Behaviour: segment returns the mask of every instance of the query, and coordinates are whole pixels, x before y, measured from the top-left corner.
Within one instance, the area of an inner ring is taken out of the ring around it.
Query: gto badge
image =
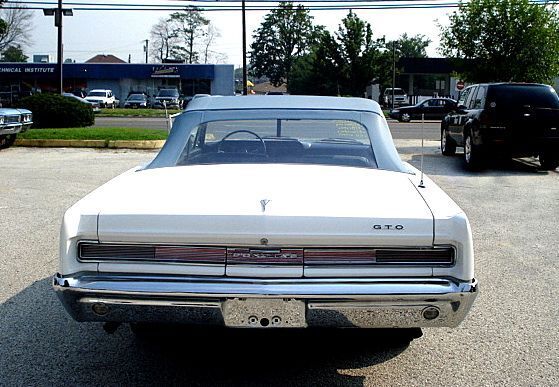
[[[373,225],[373,230],[404,230],[404,226],[399,224],[395,225],[389,224],[379,225],[381,224],[377,224]]]
[[[262,212],[265,212],[266,210],[266,205],[271,201],[267,199],[262,199],[261,201],[260,199],[261,209],[262,207]]]

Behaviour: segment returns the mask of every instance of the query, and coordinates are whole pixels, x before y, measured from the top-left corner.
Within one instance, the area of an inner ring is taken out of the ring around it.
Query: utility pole
[[[145,58],[145,62],[147,65],[148,61],[149,45],[149,41],[147,38],[145,41],[144,39],[145,45],[144,44]]]
[[[59,93],[63,94],[64,91],[63,86],[63,25],[62,4],[62,0],[58,0],[58,6],[57,11],[55,17],[55,24],[58,28],[57,47],[57,63],[59,78]]]
[[[54,16],[54,25],[58,28],[57,49],[57,64],[58,86],[58,90],[61,95],[64,91],[63,86],[63,16],[73,16],[73,12],[72,9],[64,9],[62,4],[62,0],[58,0],[58,4],[57,8],[42,9],[45,16]]]
[[[243,60],[243,95],[248,95],[248,85],[247,87],[248,79],[247,73],[246,52],[246,17],[245,0],[242,0],[242,38]]]
[[[392,94],[391,107],[392,111],[394,109],[395,87],[395,81],[396,73],[395,69],[396,59],[396,53],[395,55],[396,50],[395,49],[396,45],[396,41],[393,41],[393,65],[392,84]]]

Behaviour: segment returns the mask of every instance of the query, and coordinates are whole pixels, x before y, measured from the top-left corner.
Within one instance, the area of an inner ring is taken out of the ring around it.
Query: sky
[[[167,17],[170,12],[162,11],[82,11],[74,10],[74,17],[64,17],[64,43],[65,59],[70,58],[78,62],[82,62],[97,54],[112,54],[126,61],[130,54],[132,63],[142,63],[146,60],[143,50],[144,40],[149,38],[150,29],[159,19]],[[432,42],[428,49],[429,56],[438,56],[439,34],[438,22],[448,24],[448,15],[454,9],[401,9],[397,10],[354,10],[357,15],[371,24],[375,38],[385,36],[389,41],[405,33],[409,35],[422,34],[430,38]],[[213,50],[227,55],[227,62],[233,64],[237,67],[242,64],[241,11],[214,11],[204,13],[218,29],[221,35],[216,41]],[[33,29],[31,35],[31,44],[23,50],[30,58],[34,54],[51,54],[56,60],[56,44],[57,34],[52,17],[45,17],[41,11],[28,11],[33,13]],[[347,9],[333,11],[311,11],[315,24],[323,25],[333,33],[342,19],[347,13]],[[249,46],[254,32],[259,26],[268,11],[247,11],[247,37]],[[149,3],[168,4],[174,0],[159,1],[135,0],[115,0],[111,2],[122,3],[144,4]],[[88,0],[65,0],[65,4],[81,2],[88,2]],[[57,0],[43,0],[54,4]],[[109,4],[112,0],[101,0]],[[276,3],[265,3],[268,7]],[[65,5],[65,7],[75,7],[75,5]]]

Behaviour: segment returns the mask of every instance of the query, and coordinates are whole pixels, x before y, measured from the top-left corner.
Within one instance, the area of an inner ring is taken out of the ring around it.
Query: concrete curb
[[[120,140],[67,140],[45,139],[16,139],[15,145],[25,147],[65,147],[88,148],[100,148],[123,149],[158,149],[162,147],[166,140],[144,140],[140,141]]]

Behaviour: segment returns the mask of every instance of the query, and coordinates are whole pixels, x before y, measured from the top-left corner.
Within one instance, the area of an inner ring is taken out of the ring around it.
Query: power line
[[[301,3],[365,3],[369,4],[378,3],[411,3],[442,2],[447,0],[301,0],[295,2],[295,6]],[[171,4],[163,4],[143,3],[139,2],[135,3],[106,3],[76,2],[65,2],[65,5],[80,6],[103,7],[177,7],[177,5]],[[214,7],[225,6],[220,4],[238,3],[242,0],[230,0],[226,1],[214,0],[166,0],[166,2],[193,3],[212,3]],[[14,0],[6,0],[5,3],[26,4],[39,4],[52,5],[56,3],[43,0],[24,0],[20,1]],[[252,3],[278,3],[278,0],[258,0],[256,1],[252,1]],[[192,4],[188,4],[183,7],[193,6]]]
[[[377,10],[388,9],[429,9],[452,8],[458,7],[461,3],[454,1],[450,2],[442,0],[344,0],[335,2],[344,4],[332,5],[308,5],[304,8],[311,10],[322,11],[341,10],[360,9],[364,10],[371,9]],[[64,3],[69,6],[73,6],[74,10],[83,11],[183,11],[186,7],[164,4],[155,5],[151,4],[101,3],[86,3],[82,2],[78,3]],[[241,10],[241,5],[217,5],[215,1],[212,1],[212,5],[205,5],[196,7],[202,11],[237,11]],[[27,9],[35,10],[40,9],[37,5],[51,6],[56,4],[52,2],[42,1],[30,1],[30,0],[18,1],[8,0],[4,3],[36,5],[34,7],[27,7]],[[246,5],[247,11],[268,11],[278,8],[267,5]],[[559,3],[557,1],[539,0],[531,0],[531,4],[544,5],[551,5]],[[189,0],[180,2],[195,3],[208,2],[212,0]],[[316,3],[322,3],[318,0],[303,0],[300,2]],[[18,7],[3,7],[7,9],[20,8]],[[329,0],[322,2],[327,3],[331,1]]]

